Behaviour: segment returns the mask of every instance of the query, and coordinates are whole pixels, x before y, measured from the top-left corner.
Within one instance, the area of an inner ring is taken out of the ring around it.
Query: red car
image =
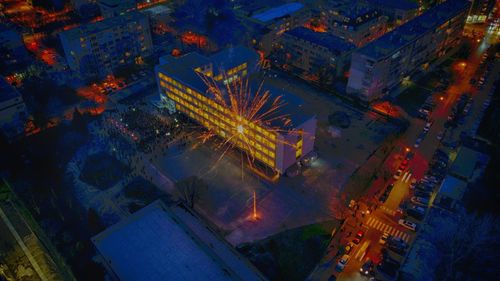
[[[405,161],[404,159],[400,165],[399,169],[404,170],[407,168],[408,164],[408,160],[405,159]]]
[[[365,233],[361,230],[357,232],[356,237],[360,239],[363,238],[364,234]]]

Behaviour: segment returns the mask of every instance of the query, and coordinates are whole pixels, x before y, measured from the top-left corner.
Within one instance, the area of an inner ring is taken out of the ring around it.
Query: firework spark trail
[[[220,71],[222,78],[217,80],[215,77],[206,75],[202,73],[197,74],[207,87],[206,94],[211,96],[212,100],[226,109],[234,119],[237,125],[224,132],[229,133],[223,137],[223,141],[216,143],[215,149],[221,151],[221,155],[217,159],[216,163],[223,159],[226,154],[233,148],[238,147],[243,151],[249,164],[253,167],[256,150],[254,147],[244,135],[246,126],[250,124],[260,127],[264,126],[266,131],[273,133],[285,133],[289,135],[296,135],[303,134],[301,131],[293,129],[285,129],[285,127],[291,127],[292,122],[288,114],[280,114],[280,110],[286,105],[282,95],[273,98],[269,90],[263,90],[263,82],[259,83],[257,90],[253,91],[252,90],[248,79],[235,79],[231,82],[225,83],[223,87],[220,86],[220,80],[230,81],[224,71]],[[199,138],[203,144],[211,139],[215,138],[220,135],[210,126],[207,126],[206,131],[202,133]],[[280,138],[277,138],[273,141],[296,148],[296,144],[288,142]]]

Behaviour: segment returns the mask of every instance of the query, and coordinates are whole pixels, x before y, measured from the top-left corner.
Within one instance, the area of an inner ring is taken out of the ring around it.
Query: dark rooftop
[[[304,27],[298,27],[286,32],[286,34],[308,41],[326,48],[332,52],[338,54],[354,49],[357,46],[340,38],[334,35],[324,32],[316,32]]]
[[[402,25],[397,28],[365,46],[358,51],[362,54],[375,59],[380,59],[392,54],[399,49],[413,41],[417,37],[434,29],[446,21],[455,16],[462,11],[466,10],[470,4],[467,0],[450,0],[432,8],[426,12],[410,21]]]
[[[2,77],[0,77],[0,102],[3,102],[20,96],[20,93]]]
[[[382,7],[387,9],[388,8],[404,10],[414,10],[419,8],[418,4],[416,2],[407,0],[369,0],[369,2],[373,5],[381,6]]]

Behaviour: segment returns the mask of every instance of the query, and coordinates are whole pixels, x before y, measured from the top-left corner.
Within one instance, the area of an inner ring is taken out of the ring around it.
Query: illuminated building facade
[[[392,31],[354,52],[352,56],[346,93],[354,95],[367,102],[382,98],[398,87],[404,79],[408,78],[418,70],[425,71],[436,61],[447,54],[461,43],[463,30],[469,5],[468,1],[462,0],[447,1],[430,9],[421,15],[396,28]]]
[[[473,0],[470,8],[468,17],[467,18],[467,23],[485,23],[488,18],[491,12],[492,12],[495,7],[496,1],[494,0]]]
[[[195,53],[190,53],[180,57],[167,56],[160,59],[160,64],[156,68],[157,79],[161,97],[170,105],[170,110],[180,112],[194,120],[223,139],[229,139],[234,146],[245,152],[259,163],[279,173],[284,173],[288,168],[302,159],[313,150],[316,126],[316,117],[302,115],[297,98],[277,89],[267,88],[272,95],[282,96],[286,103],[279,114],[286,114],[291,122],[287,124],[250,121],[226,107],[211,96],[208,87],[199,75],[204,75],[223,85],[239,79],[248,79],[249,75],[256,70],[259,58],[258,53],[243,47],[235,47],[208,57]],[[259,88],[258,84],[251,89]]]
[[[129,64],[140,61],[144,57],[151,55],[153,49],[148,17],[138,12],[131,12],[121,16],[113,17],[99,22],[87,24],[76,28],[61,32],[59,35],[68,65],[73,72],[83,79],[94,77],[103,77],[112,73],[116,67]]]

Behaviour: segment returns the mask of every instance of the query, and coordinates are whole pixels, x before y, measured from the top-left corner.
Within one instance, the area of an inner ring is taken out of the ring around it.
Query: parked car
[[[339,272],[343,271],[345,267],[349,261],[350,260],[350,256],[348,255],[343,255],[339,260],[337,264],[335,269]]]
[[[344,248],[344,254],[350,254],[350,253],[355,246],[352,242],[348,242],[346,246]]]
[[[356,236],[357,238],[362,239],[364,235],[364,232],[361,230],[359,230],[356,234]]]
[[[429,202],[429,199],[420,197],[413,196],[410,200],[412,203],[420,205],[423,205],[427,206]]]
[[[378,271],[391,277],[394,277],[396,274],[400,266],[399,262],[393,259],[384,259],[377,265],[377,269]]]
[[[416,231],[417,225],[414,223],[404,219],[400,219],[398,222],[398,224],[404,227],[413,231]]]
[[[420,206],[413,206],[409,208],[406,211],[407,214],[412,217],[419,220],[423,219],[423,218],[425,215],[425,208],[424,208]]]
[[[423,198],[425,198],[429,199],[431,196],[431,191],[424,190],[426,191],[420,190],[415,190],[414,195],[415,196]]]

